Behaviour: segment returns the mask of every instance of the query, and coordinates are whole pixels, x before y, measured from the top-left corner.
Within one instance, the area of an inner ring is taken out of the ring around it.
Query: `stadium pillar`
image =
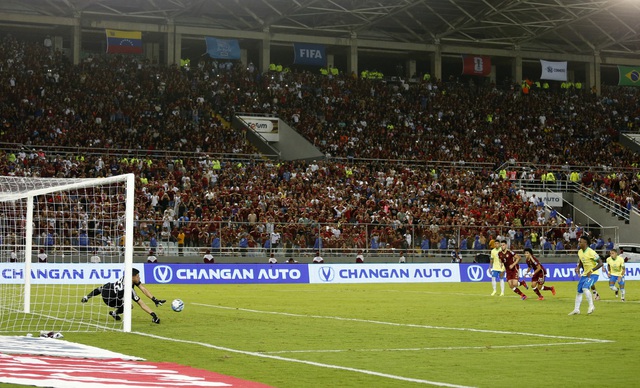
[[[153,64],[160,64],[160,54],[159,43],[144,43],[144,57],[148,60]]]
[[[512,66],[512,80],[517,84],[521,84],[522,82],[522,55],[518,47],[517,49],[516,47],[515,56],[513,59]]]
[[[442,80],[442,50],[439,39],[436,39],[435,44],[435,50],[431,58],[431,73],[432,79],[438,80]]]
[[[405,68],[406,68],[406,72],[405,76],[408,78],[413,78],[411,77],[417,76],[416,73],[417,66],[416,64],[416,60],[414,59],[410,59],[408,60],[407,60]]]
[[[358,47],[357,36],[354,32],[351,35],[349,50],[348,61],[348,71],[352,74],[359,75],[358,66]]]
[[[595,87],[596,93],[599,96],[601,92],[601,58],[598,52],[594,53],[593,61],[585,63],[587,77],[586,84],[586,88],[591,89]]]
[[[165,44],[166,52],[166,65],[173,65],[175,64],[180,65],[181,55],[181,41],[182,35],[176,32],[175,23],[170,20],[167,24],[167,33],[165,38],[166,46]]]
[[[241,56],[240,60],[243,65],[243,67],[247,67],[249,62],[248,61],[248,53],[247,49],[245,49],[241,48],[240,52],[241,50],[240,56]]]
[[[327,54],[326,59],[327,57],[327,61],[326,66],[329,67],[334,67],[335,58],[333,54]]]
[[[74,23],[72,28],[71,51],[71,59],[73,64],[76,65],[80,63],[81,49],[81,28],[80,17],[78,16],[74,18]]]
[[[260,61],[259,65],[262,73],[266,73],[269,69],[270,61],[270,32],[268,27],[263,30],[264,35],[261,43],[259,59]]]

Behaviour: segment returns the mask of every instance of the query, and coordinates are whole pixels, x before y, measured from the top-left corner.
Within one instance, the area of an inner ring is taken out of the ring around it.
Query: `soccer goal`
[[[37,178],[4,176],[0,177],[0,333],[5,333],[76,332],[111,330],[131,331],[131,279],[134,227],[134,174],[127,174],[103,178],[77,179]],[[103,284],[116,281],[123,275],[125,279],[123,320],[117,322],[108,314],[111,309],[98,296],[87,303],[81,303],[82,297]]]

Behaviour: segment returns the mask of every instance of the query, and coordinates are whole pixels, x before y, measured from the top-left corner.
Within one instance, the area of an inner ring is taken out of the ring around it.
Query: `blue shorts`
[[[579,281],[578,283],[577,292],[579,293],[583,293],[583,289],[589,289],[596,283],[599,278],[599,274],[593,274],[588,277],[584,276],[581,276]]]
[[[625,281],[624,276],[617,276],[611,275],[609,279],[609,282],[611,286],[615,285],[616,281],[620,286],[624,286],[625,285]]]
[[[494,278],[498,279],[499,278],[501,273],[503,273],[503,271],[496,270],[492,270],[491,273],[491,277]]]

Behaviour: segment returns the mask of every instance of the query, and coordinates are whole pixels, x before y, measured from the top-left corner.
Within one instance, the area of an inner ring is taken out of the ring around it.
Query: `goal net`
[[[131,331],[131,276],[133,249],[134,203],[134,174],[128,174],[104,178],[84,179],[65,179],[0,176],[0,333],[39,334],[43,332],[76,332],[108,330]],[[82,304],[82,298],[96,288],[110,282],[115,282],[124,275],[125,288],[123,321],[117,321],[108,313],[114,309],[106,305],[99,295]]]

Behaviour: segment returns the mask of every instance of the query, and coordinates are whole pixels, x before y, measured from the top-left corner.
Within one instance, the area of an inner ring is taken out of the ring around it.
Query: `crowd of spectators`
[[[158,66],[131,56],[88,56],[75,66],[63,55],[41,45],[4,36],[0,43],[0,141],[4,154],[0,161],[0,175],[72,178],[106,176],[132,172],[139,178],[136,193],[136,244],[175,241],[184,233],[184,247],[207,247],[214,251],[231,246],[243,251],[258,247],[293,249],[349,248],[366,249],[486,249],[497,237],[508,236],[516,247],[524,247],[534,234],[556,243],[573,225],[549,216],[518,187],[517,180],[550,181],[573,181],[614,200],[629,211],[637,202],[639,156],[616,142],[619,131],[636,129],[640,118],[637,89],[605,87],[601,96],[587,91],[538,91],[523,95],[517,86],[507,89],[434,80],[427,82],[382,81],[307,72],[257,72],[255,68],[203,59],[192,67]],[[308,162],[273,162],[259,159],[258,152],[230,122],[236,112],[274,114],[288,122],[328,156],[327,160]],[[160,150],[171,150],[171,157],[159,156]]]

